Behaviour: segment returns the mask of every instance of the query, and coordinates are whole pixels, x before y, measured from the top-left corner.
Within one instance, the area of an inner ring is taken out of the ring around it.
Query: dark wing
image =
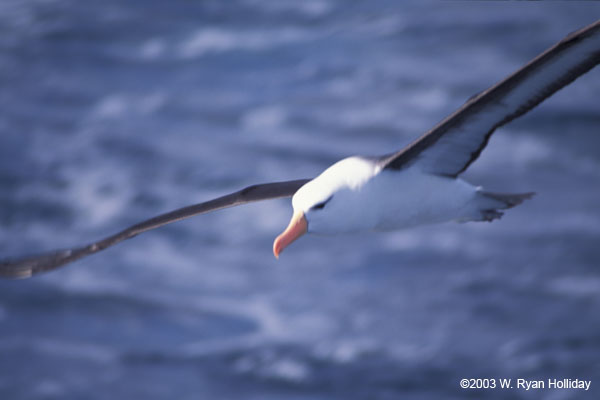
[[[428,132],[399,152],[381,158],[380,163],[384,169],[400,169],[414,165],[427,172],[451,177],[455,177],[462,172],[479,156],[495,129],[526,113],[554,93],[594,67],[600,62],[600,20],[584,28],[571,34],[502,81],[470,99],[460,108]]]
[[[159,227],[174,222],[197,215],[221,209],[258,201],[279,198],[290,197],[302,186],[310,180],[307,179],[253,185],[236,192],[211,200],[175,210],[141,222],[111,236],[85,246],[48,252],[43,254],[17,259],[0,261],[0,277],[9,278],[27,278],[38,273],[55,269],[73,261],[100,251],[139,234]]]

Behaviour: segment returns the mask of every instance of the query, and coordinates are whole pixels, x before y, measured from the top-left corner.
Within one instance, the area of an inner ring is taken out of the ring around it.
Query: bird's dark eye
[[[310,208],[310,210],[320,210],[324,208],[327,203],[331,200],[333,196],[330,196],[329,198],[322,202],[318,203]]]
[[[322,203],[319,203],[311,207],[311,210],[318,210],[323,209],[326,203],[324,202],[320,202]]]

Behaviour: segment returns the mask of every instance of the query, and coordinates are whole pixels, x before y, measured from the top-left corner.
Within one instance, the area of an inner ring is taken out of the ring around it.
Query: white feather
[[[295,211],[303,211],[308,222],[308,231],[312,233],[331,234],[356,232],[367,230],[395,230],[423,224],[477,218],[475,201],[477,188],[459,179],[448,178],[428,174],[415,167],[399,171],[381,170],[375,162],[357,157],[350,157],[331,166],[319,176],[305,185],[293,196],[292,203]],[[331,198],[322,209],[310,209],[315,205],[320,203]]]

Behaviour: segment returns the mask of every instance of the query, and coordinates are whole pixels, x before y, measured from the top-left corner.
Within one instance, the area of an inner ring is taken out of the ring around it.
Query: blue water
[[[500,130],[464,178],[495,191],[537,191],[537,196],[493,223],[446,224],[393,233],[302,238],[275,261],[271,251],[272,240],[286,225],[291,213],[290,200],[277,200],[205,215],[156,230],[60,270],[28,280],[0,282],[0,399],[460,399],[598,399],[600,388],[600,69],[595,69],[524,117]],[[253,183],[312,177],[338,159],[355,154],[383,154],[402,147],[462,104],[470,96],[496,82],[559,39],[600,17],[600,4],[589,2],[518,3],[422,2],[316,0],[158,1],[3,0],[0,4],[0,254],[5,257],[86,243],[153,215],[239,189]],[[459,385],[460,378],[592,379],[591,390],[463,390]]]

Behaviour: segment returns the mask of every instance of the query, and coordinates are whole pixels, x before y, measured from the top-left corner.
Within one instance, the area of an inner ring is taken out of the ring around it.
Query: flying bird
[[[16,259],[0,261],[0,276],[8,278],[26,278],[38,273],[54,269],[161,226],[200,214],[257,201],[279,198],[292,197],[293,215],[287,228],[273,242],[273,251],[276,258],[290,244],[306,233],[335,234],[374,230],[396,230],[418,225],[454,221],[491,221],[502,216],[502,210],[513,207],[530,198],[534,193],[510,194],[491,193],[458,178],[480,154],[495,130],[529,111],[541,102],[600,63],[600,20],[569,35],[503,80],[471,98],[460,108],[402,150],[377,157],[352,156],[335,163],[315,178],[254,185],[218,198],[172,211],[141,222],[111,236],[88,245]]]

